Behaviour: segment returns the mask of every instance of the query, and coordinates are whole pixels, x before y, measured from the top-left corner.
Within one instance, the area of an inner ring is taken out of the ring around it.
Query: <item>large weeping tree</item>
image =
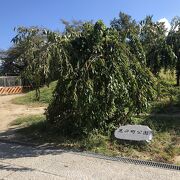
[[[153,86],[154,82],[153,77],[149,70],[143,66],[137,56],[133,54],[130,47],[127,43],[119,41],[119,32],[114,28],[108,28],[99,20],[94,26],[90,23],[85,23],[81,31],[76,35],[69,33],[61,37],[55,33],[49,33],[50,41],[54,41],[51,51],[54,58],[59,59],[59,72],[60,74],[57,86],[54,92],[54,97],[47,110],[47,120],[59,128],[62,133],[72,135],[86,134],[96,128],[106,130],[110,125],[114,126],[126,123],[134,113],[139,113],[146,109],[155,92]]]
[[[180,17],[176,17],[172,20],[171,25],[171,29],[168,35],[167,40],[168,44],[172,45],[170,46],[172,47],[177,59],[176,66],[176,76],[177,86],[179,86],[180,84]]]
[[[146,56],[146,66],[150,68],[154,75],[158,75],[158,74],[162,68],[167,69],[173,69],[175,65],[176,61],[176,58],[174,53],[173,50],[169,44],[168,46],[166,39],[167,39],[166,35],[167,33],[164,23],[158,22],[153,22],[152,17],[153,16],[148,16],[139,24],[141,24],[140,39],[144,49]]]
[[[111,23],[111,27],[115,28],[118,31],[119,35],[119,41],[126,43],[129,47],[131,52],[142,64],[146,65],[146,58],[144,49],[142,45],[139,36],[140,38],[140,26],[131,16],[126,14],[122,12],[120,12],[118,18],[114,18],[113,22],[112,20]]]

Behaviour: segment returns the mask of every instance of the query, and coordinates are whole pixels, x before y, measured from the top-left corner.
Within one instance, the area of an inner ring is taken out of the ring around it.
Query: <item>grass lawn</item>
[[[36,100],[35,95],[35,91],[31,91],[26,94],[24,95],[26,96],[18,97],[12,100],[13,103],[18,104],[24,105],[37,106],[45,105],[49,104],[50,100],[51,101],[53,94],[53,92],[56,86],[57,82],[58,81],[53,81],[55,82],[50,83],[49,87],[46,86],[41,88],[40,91],[40,100],[38,101]]]

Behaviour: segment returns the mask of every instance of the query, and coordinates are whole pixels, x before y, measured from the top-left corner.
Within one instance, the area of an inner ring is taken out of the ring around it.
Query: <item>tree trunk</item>
[[[175,85],[180,86],[180,73],[177,73],[176,77],[177,83],[177,84]]]
[[[40,89],[36,87],[36,98],[39,102],[40,98]]]
[[[176,85],[179,86],[180,86],[180,57],[179,59],[180,55],[180,54],[179,54],[176,66]]]

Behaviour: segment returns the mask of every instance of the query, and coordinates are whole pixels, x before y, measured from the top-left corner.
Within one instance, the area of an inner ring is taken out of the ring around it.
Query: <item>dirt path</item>
[[[22,94],[20,95],[14,95],[0,96],[0,132],[6,131],[10,129],[10,128],[9,124],[17,118],[22,116],[24,115],[39,114],[43,114],[44,112],[45,107],[31,107],[24,105],[17,105],[12,103],[12,102],[10,101],[16,97],[24,96]]]

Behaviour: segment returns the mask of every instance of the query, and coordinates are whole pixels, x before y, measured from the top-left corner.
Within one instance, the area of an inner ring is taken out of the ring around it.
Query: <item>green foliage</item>
[[[61,58],[60,75],[57,86],[54,93],[54,97],[47,110],[47,120],[59,128],[63,134],[74,135],[87,134],[94,129],[102,129],[107,130],[110,124],[114,125],[123,124],[130,120],[131,115],[134,113],[139,113],[146,109],[155,92],[153,86],[155,82],[150,72],[141,64],[139,59],[133,54],[129,45],[124,42],[119,41],[119,32],[113,28],[106,28],[102,21],[98,21],[95,25],[89,23],[85,23],[82,31],[77,36],[69,34],[70,38],[66,40],[66,44],[63,49],[61,45],[62,39],[67,39],[67,34],[60,38],[58,38],[56,33],[50,35],[51,40],[53,38],[57,40],[53,47],[52,51],[55,52],[56,59]]]
[[[119,34],[119,37],[120,41],[127,43],[129,45],[131,53],[139,60],[139,62],[144,64],[145,66],[146,64],[146,58],[144,50],[142,44],[141,44],[139,36],[140,32],[140,27],[135,20],[132,19],[132,17],[124,13],[120,12],[119,17],[120,18],[116,18],[112,21],[111,22],[111,27],[117,30]]]
[[[151,110],[154,113],[165,114],[163,113],[171,115],[180,113],[180,89],[179,87],[175,87],[168,85],[161,84],[160,94],[159,99],[159,101],[155,102],[152,103]]]
[[[137,35],[136,36],[139,34],[140,28],[136,21],[132,19],[132,17],[124,13],[120,12],[119,15],[119,17],[114,19],[115,20],[111,21],[111,27],[115,28],[118,31],[119,35],[119,39],[122,41],[126,41],[130,39],[131,39],[132,34],[133,35]]]
[[[176,56],[177,61],[176,64],[176,74],[177,86],[179,86],[180,84],[180,17],[176,17],[172,20],[171,24],[171,28],[172,26],[171,30],[168,35],[167,40],[168,44],[171,45]]]
[[[75,20],[72,20],[72,22],[69,22],[63,19],[61,19],[62,24],[66,27],[65,28],[64,34],[68,34],[69,33],[77,35],[77,33],[82,31],[83,30],[83,26],[85,22],[80,20],[79,21]],[[92,21],[88,21],[86,22],[92,24]]]
[[[50,56],[49,51],[49,47],[47,43],[45,31],[39,28],[31,27],[33,28],[27,28],[21,27],[17,29],[17,34],[13,39],[12,41],[16,44],[15,49],[15,56],[13,60],[17,61],[16,65],[17,64],[20,64],[22,69],[20,74],[22,78],[23,79],[27,79],[28,81],[36,91],[36,97],[39,101],[40,97],[40,93],[39,89],[42,84],[48,84],[49,82],[49,62]]]
[[[147,65],[155,75],[159,74],[160,71],[163,67],[166,71],[168,69],[172,69],[175,67],[176,61],[176,57],[171,46],[168,45],[166,41],[166,30],[164,24],[159,22],[153,22],[152,17],[153,16],[148,16],[142,21],[140,22],[141,26],[140,39],[144,49],[146,56],[146,61]]]

